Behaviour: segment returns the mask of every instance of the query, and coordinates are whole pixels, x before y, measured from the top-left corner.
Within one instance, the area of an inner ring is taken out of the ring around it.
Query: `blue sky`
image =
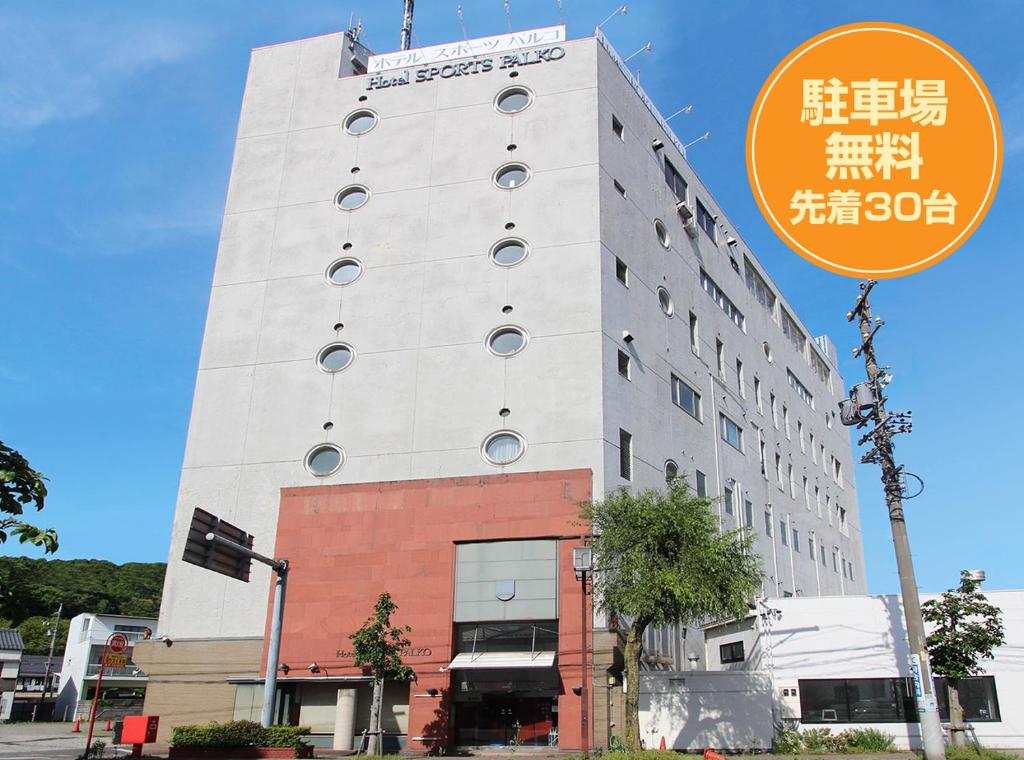
[[[62,558],[93,557],[122,561],[164,561],[238,113],[251,47],[340,30],[354,13],[364,19],[366,44],[381,51],[397,48],[400,1],[222,2],[215,3],[4,3],[0,8],[0,292],[0,322],[5,349],[0,360],[0,439],[22,451],[51,480],[48,507],[32,519],[60,530]],[[931,591],[953,585],[961,568],[983,567],[993,588],[1024,588],[1024,566],[1017,553],[1024,527],[1020,455],[1024,405],[1013,395],[1024,370],[1016,312],[1024,270],[1020,257],[1024,148],[1024,15],[1016,2],[845,3],[759,3],[638,0],[604,28],[623,56],[652,40],[653,52],[636,57],[644,85],[665,114],[692,102],[693,112],[672,121],[684,142],[710,130],[712,138],[691,148],[690,160],[808,324],[837,343],[846,380],[860,379],[863,370],[849,355],[857,335],[844,316],[856,293],[856,281],[821,271],[789,251],[769,229],[755,206],[746,177],[743,143],[749,111],[760,86],[779,60],[804,39],[841,23],[880,19],[918,26],[955,46],[983,76],[1001,113],[1006,149],[1000,190],[984,224],[959,252],[927,271],[876,287],[875,311],[889,322],[878,340],[879,352],[894,371],[890,407],[914,410],[915,433],[897,439],[898,457],[926,480],[926,493],[907,506],[920,587]],[[876,468],[857,468],[869,587],[874,594],[897,591],[895,562]],[[454,0],[418,0],[415,41],[419,46],[461,38]],[[506,31],[501,0],[461,0],[470,37]],[[615,6],[615,2],[562,0],[570,37],[586,36]],[[517,30],[559,22],[557,0],[509,0]],[[9,543],[0,553],[40,555]]]

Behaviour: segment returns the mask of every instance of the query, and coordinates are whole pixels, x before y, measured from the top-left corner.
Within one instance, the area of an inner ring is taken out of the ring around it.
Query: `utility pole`
[[[44,679],[43,691],[40,706],[45,707],[47,697],[50,685],[52,673],[52,663],[55,646],[55,642],[59,631],[59,627],[63,603],[59,603],[58,611],[56,613],[56,618],[51,633],[49,649]]]
[[[903,466],[896,466],[892,439],[895,434],[911,432],[910,413],[886,413],[883,391],[890,379],[887,368],[878,365],[872,339],[885,322],[879,318],[873,320],[868,296],[877,281],[870,280],[860,285],[862,291],[848,315],[848,322],[857,319],[862,343],[853,353],[855,359],[863,354],[868,382],[852,387],[849,400],[840,403],[843,423],[860,428],[873,423],[873,428],[859,440],[858,444],[873,443],[873,448],[861,458],[861,462],[879,464],[895,550],[911,658],[911,664],[925,760],[945,760],[943,737],[929,664],[923,620],[903,508]]]
[[[401,32],[401,50],[408,50],[411,46],[413,23],[414,0],[404,0],[403,21]]]

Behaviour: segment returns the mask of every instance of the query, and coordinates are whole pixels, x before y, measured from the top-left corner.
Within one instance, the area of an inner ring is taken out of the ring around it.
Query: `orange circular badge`
[[[803,43],[779,64],[761,89],[751,114],[747,135],[747,168],[755,198],[770,225],[791,248],[808,260],[835,273],[859,277],[895,277],[926,269],[959,248],[980,224],[997,191],[1002,159],[1002,136],[996,107],[982,80],[966,60],[943,41],[911,27],[887,23],[859,23],[831,29]]]

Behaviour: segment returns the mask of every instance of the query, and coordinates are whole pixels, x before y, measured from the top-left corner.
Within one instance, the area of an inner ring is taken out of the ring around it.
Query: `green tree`
[[[0,441],[0,543],[6,542],[8,535],[18,536],[20,543],[29,543],[43,547],[46,553],[54,553],[58,547],[58,538],[55,530],[39,528],[21,520],[26,505],[34,505],[37,511],[43,509],[47,492],[44,475],[32,469],[25,457]]]
[[[371,736],[367,754],[382,754],[381,718],[384,683],[389,680],[408,681],[414,678],[414,671],[403,663],[401,652],[408,649],[411,643],[406,634],[413,630],[408,626],[391,626],[391,616],[397,611],[397,607],[388,593],[382,593],[375,604],[373,613],[367,620],[364,625],[349,637],[353,644],[355,666],[369,668],[374,677],[370,718]]]
[[[952,744],[963,745],[963,713],[959,698],[959,682],[965,678],[982,674],[981,660],[993,658],[993,650],[1006,642],[999,608],[991,604],[980,590],[978,581],[973,579],[967,571],[962,571],[960,587],[943,593],[941,597],[921,604],[924,621],[933,625],[932,630],[926,641],[931,669],[935,674],[946,678],[950,718],[950,739]]]
[[[48,655],[54,616],[51,615],[47,617],[39,616],[28,617],[16,626],[25,644],[24,654],[43,655]],[[55,656],[63,653],[67,637],[70,621],[66,617],[62,617],[55,642],[54,652]]]
[[[649,625],[694,625],[712,620],[741,619],[749,615],[749,603],[760,589],[761,573],[758,557],[752,552],[753,536],[744,537],[739,531],[722,531],[710,499],[694,495],[685,479],[677,478],[663,491],[648,489],[634,495],[622,488],[602,501],[582,505],[581,516],[591,522],[595,562],[594,585],[595,602],[599,608],[628,624],[625,647],[626,693],[625,741],[628,751],[641,750],[639,723],[639,685],[644,633]]]

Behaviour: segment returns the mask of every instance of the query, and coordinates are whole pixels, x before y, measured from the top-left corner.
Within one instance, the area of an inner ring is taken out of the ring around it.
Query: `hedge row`
[[[311,732],[310,727],[294,726],[273,726],[265,729],[258,722],[248,721],[234,721],[222,724],[190,725],[177,726],[173,730],[171,744],[175,747],[204,747],[225,748],[248,747],[298,747],[301,743],[301,737]]]

